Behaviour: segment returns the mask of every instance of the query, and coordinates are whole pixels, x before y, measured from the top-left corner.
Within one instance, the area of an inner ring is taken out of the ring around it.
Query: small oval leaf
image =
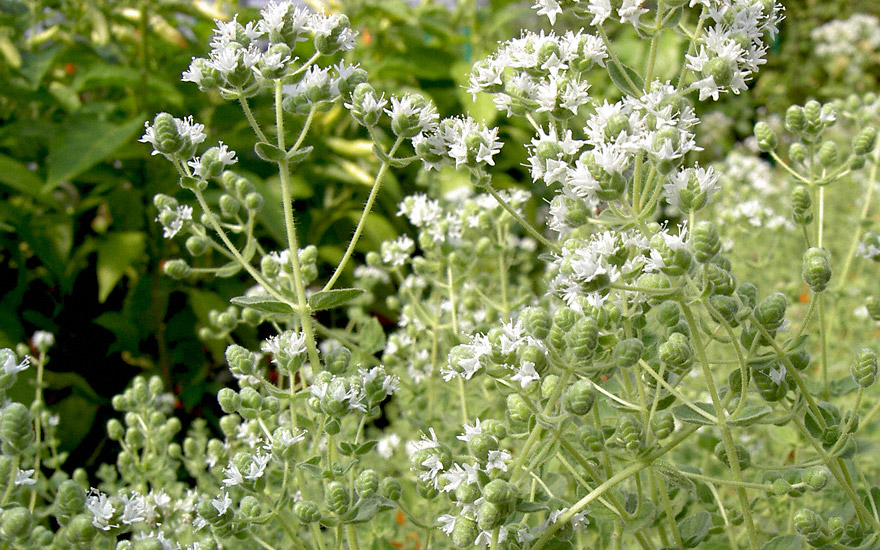
[[[695,548],[705,539],[707,535],[712,522],[710,513],[704,510],[692,515],[690,515],[678,523],[678,527],[682,541],[684,548]]]
[[[772,412],[772,407],[766,404],[755,404],[745,406],[735,418],[728,420],[728,424],[741,427],[751,425],[757,423]]]
[[[263,313],[280,314],[290,314],[294,312],[293,308],[289,304],[277,300],[268,296],[241,296],[230,299],[233,304],[254,309]]]
[[[319,291],[309,297],[309,304],[312,311],[319,311],[334,308],[346,303],[356,298],[365,292],[363,289],[348,288],[349,289],[333,289],[325,291]]]
[[[285,159],[286,152],[273,145],[263,142],[258,142],[255,146],[255,152],[260,158],[268,162],[278,162]]]
[[[606,66],[610,77],[619,90],[625,94],[635,97],[640,97],[643,95],[644,81],[636,71],[624,64],[620,63],[609,62]]]
[[[673,408],[672,411],[675,417],[683,422],[699,425],[716,425],[713,407],[707,403],[695,403],[696,407],[706,412],[708,416],[700,414],[686,405],[680,405]]]
[[[290,164],[296,164],[300,163],[306,159],[313,150],[313,146],[306,146],[296,150],[292,150],[287,153],[287,158]]]

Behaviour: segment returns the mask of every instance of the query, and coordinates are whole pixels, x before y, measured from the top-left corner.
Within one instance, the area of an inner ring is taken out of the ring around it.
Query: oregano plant
[[[91,478],[84,470],[64,474],[53,422],[39,385],[52,345],[51,334],[35,334],[31,349],[3,350],[3,389],[25,368],[38,370],[33,404],[5,402],[0,419],[1,543],[4,548],[210,549],[479,548],[520,550],[600,548],[769,550],[875,548],[880,544],[875,434],[877,357],[872,345],[880,308],[873,263],[880,255],[872,208],[880,161],[876,127],[880,100],[870,92],[823,104],[812,100],[763,117],[748,142],[711,167],[689,160],[702,149],[693,132],[719,98],[747,92],[778,32],[784,11],[773,0],[538,1],[534,7],[554,30],[523,33],[472,66],[467,92],[490,99],[508,122],[507,132],[465,113],[443,119],[425,92],[386,97],[354,61],[343,59],[357,39],[347,17],[271,1],[256,21],[218,21],[208,58],[194,59],[182,79],[237,105],[254,135],[253,154],[277,170],[286,240],[278,244],[260,235],[256,216],[267,200],[236,166],[239,155],[192,117],[159,113],[141,138],[179,172],[180,193],[156,196],[157,219],[168,239],[179,239],[190,256],[165,261],[166,275],[192,282],[215,277],[248,277],[253,285],[202,329],[204,339],[224,342],[231,383],[216,396],[224,414],[216,427],[198,419],[184,429],[159,378],[138,377],[112,404],[121,416],[107,425],[109,438],[119,445],[118,459]],[[290,185],[298,164],[314,153],[308,138],[318,118],[354,120],[371,142],[378,165],[354,233],[331,273],[319,271],[317,246],[302,241]],[[426,188],[401,200],[398,211],[412,229],[361,255],[362,236],[389,172],[416,169]],[[521,180],[511,186],[495,164],[516,153],[526,159]],[[250,106],[261,95],[273,104],[274,117],[261,121]],[[263,336],[260,348],[249,349],[238,336],[250,326]]]

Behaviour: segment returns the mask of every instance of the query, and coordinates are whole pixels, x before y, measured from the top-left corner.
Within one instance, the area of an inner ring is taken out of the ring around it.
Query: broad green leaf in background
[[[123,232],[121,233],[110,233],[97,246],[98,256],[97,271],[99,302],[103,303],[122,277],[141,256],[145,252],[146,244],[145,234],[140,232]]]
[[[53,189],[63,181],[69,181],[109,157],[139,130],[143,127],[144,118],[139,116],[119,126],[102,120],[89,120],[77,119],[66,125],[62,132],[50,141],[48,163],[48,178],[43,190],[47,191]]]
[[[33,52],[25,51],[21,52],[22,64],[19,71],[26,79],[32,90],[36,90],[45,75],[51,67],[56,57],[65,47],[57,43],[47,48]]]
[[[10,157],[0,154],[0,182],[21,193],[26,194],[45,205],[49,205],[53,202],[50,196],[41,191],[43,182],[35,173],[28,169],[25,165]]]

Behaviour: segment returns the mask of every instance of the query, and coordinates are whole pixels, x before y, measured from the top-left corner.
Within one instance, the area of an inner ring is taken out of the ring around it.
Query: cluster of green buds
[[[175,439],[182,427],[180,420],[170,414],[175,401],[173,396],[165,392],[161,379],[157,375],[147,379],[137,376],[125,391],[113,398],[112,403],[115,410],[123,414],[123,421],[112,419],[107,423],[108,438],[123,445],[117,459],[117,467],[124,482],[132,484],[148,484],[159,487],[177,478],[174,473],[178,466],[182,451]]]

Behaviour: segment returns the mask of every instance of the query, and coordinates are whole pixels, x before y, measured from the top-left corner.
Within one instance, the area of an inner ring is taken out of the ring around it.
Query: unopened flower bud
[[[264,203],[264,200],[262,195],[256,192],[251,192],[246,195],[244,202],[246,208],[250,211],[257,211],[261,209]]]
[[[811,133],[816,133],[822,129],[821,119],[822,111],[822,106],[818,101],[812,100],[807,102],[804,106],[805,121],[808,129]]]
[[[201,256],[207,251],[210,245],[210,239],[206,237],[197,235],[191,235],[186,242],[186,247],[189,253],[193,256]]]
[[[17,506],[4,510],[0,515],[0,538],[5,541],[12,541],[24,537],[27,533],[30,527],[31,515],[26,507]]]
[[[821,145],[817,154],[817,157],[821,165],[827,168],[833,166],[838,162],[839,156],[837,144],[832,141],[824,141]]]
[[[793,190],[791,199],[792,203],[792,216],[794,221],[801,225],[805,225],[811,223],[813,217],[812,210],[812,198],[809,189],[803,186],[798,186]]]
[[[240,418],[236,415],[229,414],[231,415],[224,415],[220,420],[220,427],[223,434],[227,437],[231,438],[236,436],[238,428],[241,422]]]
[[[238,212],[240,208],[240,203],[236,198],[228,194],[222,194],[219,200],[219,204],[222,215],[226,217],[234,217]]]
[[[612,361],[614,365],[620,368],[627,368],[637,364],[644,351],[644,345],[641,340],[634,338],[631,338],[622,340],[616,344],[612,353]]]
[[[799,132],[806,126],[806,117],[804,108],[798,105],[792,105],[787,110],[785,114],[784,124],[787,131],[794,134]]]
[[[361,472],[355,480],[355,489],[361,497],[372,495],[378,491],[380,480],[378,473],[370,469],[368,469]]]
[[[582,426],[578,432],[578,438],[582,447],[587,451],[591,453],[597,453],[601,452],[605,444],[605,436],[601,430],[592,426]]]
[[[163,272],[168,276],[176,280],[182,279],[188,276],[192,273],[192,269],[183,259],[172,259],[164,262],[163,267]]]
[[[65,533],[67,540],[76,545],[84,545],[91,542],[97,534],[97,529],[93,524],[92,517],[88,514],[79,514],[72,518]]]
[[[829,479],[830,473],[827,467],[822,465],[818,465],[810,468],[802,474],[802,478],[804,483],[813,491],[818,491],[825,487]]]
[[[460,515],[455,520],[451,535],[452,541],[455,546],[459,548],[464,548],[472,546],[479,532],[476,521],[464,515]]]
[[[794,143],[790,145],[788,153],[789,157],[793,162],[802,164],[805,162],[807,155],[807,150],[805,146],[801,143]]]
[[[570,413],[581,416],[587,414],[591,409],[595,400],[595,392],[592,382],[583,379],[576,382],[567,388],[563,396],[563,407]]]
[[[496,479],[491,481],[483,487],[483,496],[485,500],[502,508],[510,507],[515,503],[518,492],[514,485],[502,479]]]
[[[812,292],[817,293],[823,292],[831,278],[832,274],[828,252],[824,249],[813,247],[806,251],[803,258],[802,275],[804,282],[808,285]]]
[[[239,394],[230,388],[222,388],[218,393],[218,401],[223,411],[228,414],[236,412],[241,405],[241,398]]]
[[[332,481],[327,484],[325,491],[325,501],[328,509],[332,512],[338,514],[342,514],[347,510],[349,503],[349,493],[346,487],[339,481]]]
[[[874,384],[878,370],[876,353],[871,348],[863,348],[857,355],[855,360],[850,369],[851,375],[857,384],[863,388],[867,388]]]
[[[703,65],[702,73],[705,78],[711,76],[719,87],[725,87],[730,85],[737,70],[736,63],[734,60],[719,56],[711,59]]]
[[[509,416],[515,421],[526,423],[530,420],[533,414],[523,397],[516,393],[508,395],[506,402]]]
[[[675,429],[675,421],[673,415],[668,411],[660,411],[651,419],[651,428],[656,438],[660,440],[664,439],[670,435]]]
[[[862,129],[856,136],[853,141],[853,152],[857,155],[866,155],[873,150],[877,140],[877,130],[873,127],[868,126]]]
[[[615,437],[618,443],[632,453],[638,452],[642,446],[644,434],[642,426],[637,419],[630,415],[625,415],[620,421],[615,433]]]
[[[772,331],[779,328],[784,323],[785,313],[788,304],[785,295],[780,292],[775,292],[759,302],[754,312],[755,317],[758,323],[768,331]]]
[[[557,309],[553,317],[553,325],[558,327],[567,332],[572,329],[572,328],[578,319],[578,314],[573,310],[567,307],[562,307]]]
[[[591,358],[598,344],[598,324],[595,318],[591,316],[579,318],[572,328],[568,336],[568,341],[571,349],[577,359],[586,359]]]
[[[498,449],[498,442],[495,437],[487,433],[473,435],[468,442],[468,449],[473,456],[481,461],[486,461],[490,451],[494,451]]]
[[[325,355],[325,370],[333,374],[343,374],[349,367],[351,359],[351,353],[349,349],[343,346],[335,348]]]
[[[672,371],[680,374],[686,372],[690,368],[694,361],[693,355],[687,338],[682,334],[677,332],[670,335],[668,340],[659,346],[658,351],[658,356],[662,362]]]
[[[27,407],[17,402],[12,402],[0,411],[0,439],[3,453],[14,456],[22,454],[35,440],[32,417]]]
[[[65,523],[77,514],[81,513],[86,500],[86,496],[85,492],[75,481],[68,479],[61,483],[57,490],[55,501],[55,515],[61,522]]]
[[[700,263],[707,263],[719,253],[721,249],[721,240],[715,225],[708,221],[701,221],[694,226],[691,242],[691,246],[694,251],[694,258]]]
[[[321,514],[318,504],[310,500],[303,500],[296,503],[293,508],[294,514],[299,521],[304,524],[314,523],[320,520]]]
[[[823,525],[822,518],[812,510],[804,508],[796,512],[793,517],[793,524],[798,533],[805,536],[809,539],[815,537],[821,533]]]
[[[866,302],[866,307],[870,316],[872,320],[876,321],[880,321],[880,297],[873,295],[867,297]]]
[[[480,529],[490,531],[504,524],[508,514],[500,506],[484,500],[477,512],[478,525]]]
[[[547,337],[551,326],[551,319],[546,309],[539,307],[529,307],[520,315],[520,319],[522,320],[527,333],[536,339],[541,340]]]
[[[153,122],[152,129],[154,136],[152,143],[156,151],[165,155],[173,155],[181,151],[186,144],[186,140],[179,132],[177,124],[173,116],[165,112],[156,115]]]
[[[385,477],[380,484],[379,489],[380,495],[393,501],[399,500],[401,496],[402,490],[401,486],[398,480],[390,477]]]
[[[754,128],[754,134],[757,140],[757,143],[760,150],[765,152],[774,150],[778,145],[778,139],[772,128],[766,123],[762,121],[757,123]]]

